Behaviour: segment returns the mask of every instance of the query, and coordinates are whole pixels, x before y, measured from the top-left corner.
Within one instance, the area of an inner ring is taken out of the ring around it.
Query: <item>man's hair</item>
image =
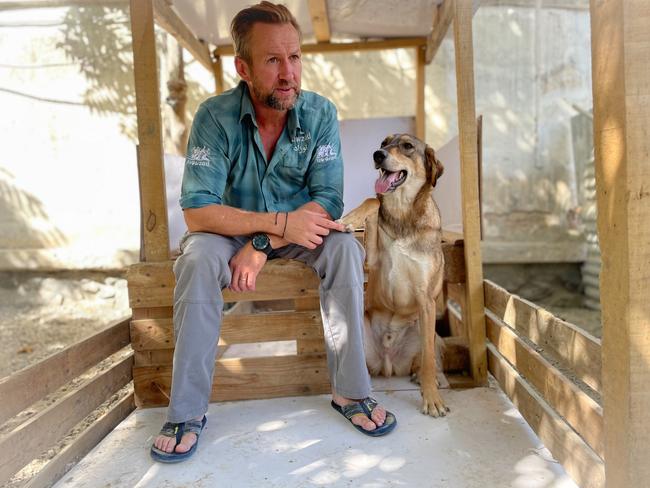
[[[295,28],[298,33],[300,41],[302,41],[302,33],[297,21],[291,12],[283,4],[275,4],[268,1],[263,1],[260,3],[249,7],[240,11],[233,19],[231,23],[231,36],[233,40],[235,55],[239,57],[250,64],[252,62],[250,48],[250,37],[253,25],[258,22],[270,24],[290,24]]]

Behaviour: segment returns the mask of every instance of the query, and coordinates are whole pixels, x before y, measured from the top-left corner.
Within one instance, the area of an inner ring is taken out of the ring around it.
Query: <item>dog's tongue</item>
[[[391,173],[387,172],[380,176],[375,183],[375,192],[378,194],[382,194],[386,192],[394,181],[399,177],[399,172],[395,172]]]

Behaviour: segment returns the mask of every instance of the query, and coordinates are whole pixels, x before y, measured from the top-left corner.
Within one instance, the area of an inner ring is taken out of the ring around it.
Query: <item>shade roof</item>
[[[428,36],[432,29],[434,10],[443,0],[328,0],[327,9],[331,35],[334,41],[344,39],[387,38]],[[255,2],[255,0],[245,2],[230,0],[173,0],[172,4],[179,16],[200,39],[217,46],[230,44],[229,25],[231,20],[239,10]],[[301,27],[305,42],[314,40],[314,31],[307,0],[284,0],[283,2],[296,17]]]

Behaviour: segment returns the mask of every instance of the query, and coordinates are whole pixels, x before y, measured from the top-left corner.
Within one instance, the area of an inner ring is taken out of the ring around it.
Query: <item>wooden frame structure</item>
[[[603,257],[601,277],[604,334],[602,342],[482,278],[481,266],[476,135],[472,51],[472,0],[445,0],[436,8],[430,37],[338,45],[330,42],[326,0],[309,0],[318,44],[304,47],[304,52],[405,48],[416,49],[416,131],[424,135],[424,65],[432,59],[452,22],[454,27],[462,176],[464,240],[448,235],[447,290],[452,303],[450,321],[456,337],[466,333],[472,384],[485,385],[488,368],[537,434],[574,479],[583,487],[647,486],[650,482],[650,465],[644,461],[650,446],[649,419],[650,341],[647,334],[650,312],[646,283],[650,277],[650,143],[646,133],[650,123],[650,29],[650,7],[641,0],[591,0],[594,125],[599,213],[598,228]],[[169,370],[171,291],[172,287],[164,187],[162,136],[153,21],[172,34],[203,65],[214,73],[217,91],[223,91],[222,56],[232,53],[229,47],[219,46],[212,52],[196,38],[165,0],[131,0],[131,6],[139,133],[144,257],[129,273],[133,320],[120,320],[100,333],[0,382],[0,424],[8,420],[111,355],[114,365],[0,436],[5,455],[0,471],[0,480],[6,479],[63,435],[89,411],[131,380],[131,366],[136,365],[136,395],[130,392],[29,482],[30,487],[49,486],[67,470],[69,463],[81,457],[132,410],[139,387],[142,392],[140,405],[164,402],[167,384],[147,380]],[[258,315],[243,326],[243,314],[230,314],[224,321],[223,342],[244,342],[297,338],[297,359],[282,358],[276,365],[257,359],[222,363],[219,375],[226,381],[216,389],[213,399],[241,398],[241,385],[263,385],[262,396],[320,392],[328,387],[324,380],[319,317],[315,305],[317,279],[299,266],[283,261],[274,268],[275,276],[261,275],[253,300],[292,298],[292,310]],[[278,371],[300,372],[297,383],[272,383]],[[100,3],[92,0],[30,1],[33,6]],[[26,1],[3,1],[5,8],[24,8]],[[135,353],[123,349],[131,342]]]

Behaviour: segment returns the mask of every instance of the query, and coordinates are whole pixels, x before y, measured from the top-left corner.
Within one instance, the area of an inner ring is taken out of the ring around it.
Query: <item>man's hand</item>
[[[324,241],[322,237],[329,234],[331,230],[345,232],[345,226],[334,221],[325,214],[317,212],[302,207],[285,215],[287,219],[286,226],[284,233],[284,239],[292,243],[300,245],[309,249],[314,249]]]
[[[251,242],[247,242],[230,260],[229,265],[231,272],[231,282],[229,288],[234,292],[254,291],[257,277],[267,260],[267,256],[262,252],[255,250],[252,246]]]

